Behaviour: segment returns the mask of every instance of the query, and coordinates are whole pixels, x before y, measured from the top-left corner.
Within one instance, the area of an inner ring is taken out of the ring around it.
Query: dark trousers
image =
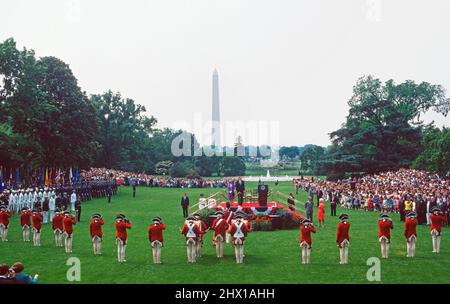
[[[133,191],[133,197],[134,199],[136,195],[136,191]]]
[[[77,209],[77,222],[80,222],[81,216],[81,208]]]
[[[307,218],[308,219],[312,221],[313,219],[313,213],[311,212],[307,212],[306,216]]]
[[[238,205],[242,205],[243,203],[243,193],[239,192],[238,195]]]
[[[111,195],[108,195],[108,203],[111,203]]]
[[[336,203],[332,203],[330,204],[331,208],[331,216],[336,216],[336,209],[337,205]]]
[[[184,206],[182,207],[183,209],[183,217],[186,217],[184,218],[188,217],[189,213],[188,215],[188,206]]]

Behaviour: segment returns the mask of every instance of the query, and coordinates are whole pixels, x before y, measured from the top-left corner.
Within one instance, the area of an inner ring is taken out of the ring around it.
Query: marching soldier
[[[6,206],[2,206],[0,210],[0,235],[2,239],[3,242],[8,241],[7,237],[8,233],[8,230],[9,220],[11,216],[11,213]]]
[[[28,208],[27,207],[23,207],[20,216],[21,225],[23,233],[23,241],[25,242],[29,242],[30,240],[30,236],[31,218],[32,214]]]
[[[64,218],[61,213],[59,209],[57,209],[52,219],[52,227],[55,237],[55,241],[56,247],[62,247],[62,242],[63,224],[63,220]]]
[[[224,213],[223,212],[223,217],[226,221],[229,227],[232,223],[232,221],[234,216],[234,212],[232,211],[231,211],[230,207],[227,207]],[[226,243],[230,243],[231,239],[231,236],[227,229],[226,234]]]
[[[71,215],[70,211],[66,211],[64,212],[63,225],[64,234],[65,246],[65,252],[68,253],[72,253],[73,233],[73,225],[77,225],[73,215]]]
[[[132,226],[128,219],[123,214],[119,213],[116,217],[115,227],[116,229],[116,237],[118,257],[118,262],[123,263],[121,262],[126,262],[125,255],[126,248],[127,244],[127,229],[131,229],[133,227]]]
[[[239,263],[243,263],[244,255],[244,246],[245,238],[250,231],[251,233],[251,231],[248,227],[248,226],[243,220],[243,216],[241,213],[237,213],[239,214],[236,214],[236,222],[231,225],[229,229],[230,236],[231,234],[233,238],[233,246],[235,247],[236,263],[241,264]]]
[[[163,245],[163,235],[162,231],[166,229],[166,225],[162,223],[162,219],[161,218],[157,216],[157,217],[153,218],[153,224],[149,226],[148,231],[148,237],[152,248],[153,258],[153,262],[156,264],[161,264],[161,253]]]
[[[32,219],[33,231],[33,240],[34,246],[40,246],[40,237],[43,219],[43,217],[40,213],[38,209],[34,209],[33,212],[31,219]]]
[[[447,221],[447,219],[444,215],[442,211],[437,207],[433,207],[431,210],[430,219],[431,223],[430,228],[431,235],[432,237],[433,253],[438,253],[440,252],[441,232],[442,223]]]
[[[414,257],[415,255],[415,247],[417,235],[416,230],[417,223],[416,214],[413,210],[407,214],[407,219],[405,220],[404,229],[404,233],[407,243],[407,257]]]
[[[197,213],[196,212],[193,216],[195,220],[194,223],[198,226],[199,230],[201,233],[198,237],[196,245],[196,255],[197,257],[201,257],[201,248],[203,247],[203,243],[204,235],[209,229],[204,221],[202,221],[200,215]]]
[[[223,212],[222,211],[218,211],[215,213],[216,217],[213,222],[211,227],[214,231],[213,240],[213,245],[215,246],[216,250],[216,254],[218,258],[223,258],[223,254],[224,246],[225,235],[227,231],[229,226],[225,219],[221,216],[223,216]]]
[[[348,258],[350,242],[349,234],[350,224],[348,221],[348,215],[344,213],[339,216],[339,218],[341,221],[338,225],[336,240],[340,251],[340,264],[348,264]]]
[[[382,213],[378,222],[378,233],[379,241],[381,245],[381,253],[382,257],[387,259],[389,255],[390,240],[391,236],[390,234],[390,230],[394,228],[392,221],[390,217],[387,213]]]
[[[104,221],[99,213],[95,213],[92,215],[92,219],[90,223],[90,234],[92,239],[94,255],[101,255],[102,232],[102,225],[104,225]]]
[[[313,223],[312,221],[306,218],[304,218],[301,222],[300,230],[301,232],[300,246],[302,251],[302,264],[309,264],[310,262],[310,257],[312,245],[311,233],[316,233],[316,229],[314,228]]]
[[[194,222],[194,217],[188,217],[187,220],[187,224],[186,222],[181,230],[181,234],[185,235],[186,240],[187,252],[188,263],[195,263],[196,261],[196,245],[198,238],[201,233],[198,227]]]

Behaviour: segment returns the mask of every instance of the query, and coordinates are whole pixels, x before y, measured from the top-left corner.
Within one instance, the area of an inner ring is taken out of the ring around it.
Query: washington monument
[[[219,86],[218,73],[216,69],[214,69],[213,76],[213,80],[212,103],[212,131],[211,136],[212,140],[211,145],[216,148],[221,148],[221,137],[220,120],[220,116],[219,93]]]

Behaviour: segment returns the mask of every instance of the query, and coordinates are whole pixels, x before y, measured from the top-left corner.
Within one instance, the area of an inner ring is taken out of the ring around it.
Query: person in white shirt
[[[70,195],[71,210],[74,211],[75,211],[75,205],[77,198],[76,192],[77,191],[73,190],[71,196]]]
[[[25,206],[24,204],[25,200],[24,195],[24,190],[20,190],[20,194],[18,196],[18,200],[17,202],[15,211],[18,212],[18,210],[20,210]]]
[[[203,194],[200,194],[199,203],[199,209],[201,210],[206,208],[207,206],[207,201]]]
[[[56,195],[54,194],[53,193],[49,199],[49,205],[50,217],[50,221],[51,223],[55,214],[56,206]]]
[[[214,198],[210,198],[208,201],[208,209],[213,209],[216,205],[216,200]]]

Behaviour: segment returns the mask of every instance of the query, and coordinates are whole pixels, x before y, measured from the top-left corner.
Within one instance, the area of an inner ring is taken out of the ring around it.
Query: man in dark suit
[[[181,199],[181,204],[183,211],[183,216],[184,218],[188,217],[189,213],[188,211],[189,205],[189,196],[188,198],[187,193],[184,193],[183,197]]]
[[[244,194],[245,188],[245,183],[240,176],[239,178],[235,185],[235,188],[238,194],[238,204],[242,206]]]

